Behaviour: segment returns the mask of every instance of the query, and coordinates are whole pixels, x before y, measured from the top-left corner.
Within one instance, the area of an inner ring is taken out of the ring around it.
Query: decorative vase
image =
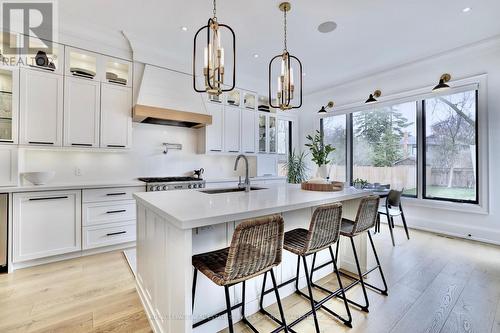
[[[316,176],[325,179],[328,177],[328,169],[327,165],[321,165],[320,167],[319,165],[317,171]]]

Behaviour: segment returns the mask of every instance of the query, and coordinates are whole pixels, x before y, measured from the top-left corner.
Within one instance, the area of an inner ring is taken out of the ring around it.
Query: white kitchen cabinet
[[[212,103],[207,103],[207,109],[208,113],[212,116],[212,124],[205,127],[206,152],[222,152],[223,148],[223,125],[224,121],[223,116],[223,106],[218,104]]]
[[[129,148],[132,143],[132,89],[128,87],[124,87],[113,84],[105,83],[101,83],[101,119],[100,146],[106,148]]]
[[[18,149],[12,146],[0,146],[0,186],[13,186],[18,185]]]
[[[224,131],[223,135],[224,145],[224,151],[231,153],[240,153],[240,125],[241,127],[240,119],[241,111],[239,108],[228,106],[224,107],[224,119],[223,123]]]
[[[256,153],[256,140],[257,130],[255,125],[256,123],[256,112],[249,110],[241,110],[241,151],[246,154]]]
[[[83,248],[84,250],[107,246],[136,241],[136,220],[127,221],[128,222],[110,223],[86,227],[83,228]]]
[[[63,77],[57,74],[22,68],[20,76],[20,143],[34,145],[62,146],[63,126]]]
[[[17,144],[18,142],[19,102],[19,68],[7,66],[0,66],[0,144]]]
[[[89,147],[99,147],[99,141],[100,103],[100,82],[92,81],[74,77],[66,77],[64,87],[64,146]]]
[[[103,64],[102,59],[103,55],[85,50],[67,46],[65,49],[65,75],[68,77],[76,77],[90,80],[101,81],[104,76]]]
[[[14,263],[57,255],[78,251],[82,250],[81,237],[81,190],[72,190],[70,191],[52,191],[17,193],[13,194],[13,259]]]

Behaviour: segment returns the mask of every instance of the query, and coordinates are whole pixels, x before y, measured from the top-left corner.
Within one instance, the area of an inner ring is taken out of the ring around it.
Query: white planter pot
[[[316,176],[321,178],[326,179],[328,176],[328,169],[327,165],[321,165],[323,166],[319,166],[317,170]]]

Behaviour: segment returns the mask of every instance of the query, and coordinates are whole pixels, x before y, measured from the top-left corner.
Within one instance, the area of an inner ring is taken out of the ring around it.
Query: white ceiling
[[[294,0],[292,4],[292,11],[289,15],[289,51],[301,59],[306,73],[304,80],[304,91],[309,92],[387,69],[498,35],[500,35],[500,1],[496,0],[359,0],[355,1],[337,0]],[[172,68],[189,72],[192,59],[192,41],[196,30],[204,24],[211,14],[211,0],[142,0],[87,0],[83,1],[59,0],[59,14],[61,30],[66,26],[96,27],[114,34],[122,29],[134,39],[151,48],[151,52],[161,54]],[[279,0],[218,0],[218,20],[229,25],[235,30],[237,41],[237,86],[255,89],[261,92],[267,91],[267,68],[269,59],[282,51],[282,14],[277,8]],[[338,25],[337,30],[329,34],[322,34],[317,31],[318,24],[333,19]],[[461,12],[464,7],[472,7],[469,13]],[[181,25],[189,28],[187,32],[180,30]],[[256,53],[260,55],[256,60],[252,55]]]

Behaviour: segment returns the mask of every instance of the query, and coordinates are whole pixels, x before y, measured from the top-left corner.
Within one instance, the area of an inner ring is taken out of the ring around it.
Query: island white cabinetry
[[[22,68],[20,76],[20,143],[34,145],[62,146],[63,128],[63,76],[38,70],[33,70]]]
[[[65,77],[64,106],[64,146],[75,147],[99,147],[99,128],[100,106],[100,86],[99,82],[70,77]]]
[[[81,250],[81,191],[77,190],[59,191],[16,193],[13,196],[13,263],[19,262],[79,251]]]
[[[361,199],[370,193],[348,188],[340,192],[319,192],[303,191],[296,185],[278,185],[262,190],[235,193],[209,194],[196,190],[187,190],[141,193],[135,195],[137,199],[137,288],[154,332],[193,332],[216,332],[225,328],[228,323],[224,320],[214,320],[193,330],[192,326],[193,322],[211,316],[224,308],[224,292],[202,274],[198,275],[196,302],[192,311],[192,280],[193,276],[192,255],[199,253],[216,250],[229,246],[236,225],[243,220],[271,214],[281,214],[285,222],[285,230],[308,227],[314,208],[320,205],[335,202],[343,202],[343,217],[354,219]],[[262,286],[262,276],[247,282],[246,312],[249,316],[258,310],[258,299]],[[276,269],[278,283],[286,281],[295,275],[297,257],[284,251],[282,262]],[[339,260],[341,267],[346,270],[355,271],[353,255],[341,242]],[[366,268],[366,235],[360,235],[355,239],[362,269]],[[241,293],[240,287],[236,286],[229,291],[233,304],[239,300]],[[314,274],[315,281],[332,271],[332,267],[328,266]],[[281,298],[294,292],[294,286],[290,285],[280,290]],[[315,264],[320,265],[328,260],[328,255],[320,254]],[[300,276],[299,287],[305,286],[305,277],[302,272]],[[267,297],[265,307],[275,300],[271,297]],[[233,311],[233,320],[239,320],[238,314]]]

